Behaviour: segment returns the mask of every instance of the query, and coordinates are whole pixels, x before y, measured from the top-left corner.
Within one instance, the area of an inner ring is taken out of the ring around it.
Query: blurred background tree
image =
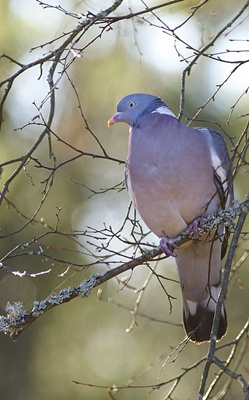
[[[0,64],[1,96],[0,110],[1,130],[1,180],[0,209],[1,235],[0,306],[4,317],[7,303],[21,302],[29,313],[35,301],[40,301],[64,288],[77,286],[92,274],[103,274],[142,254],[138,241],[139,233],[144,233],[142,249],[157,243],[157,238],[148,232],[140,221],[134,226],[135,214],[123,185],[123,172],[127,149],[127,127],[121,125],[108,131],[107,121],[114,112],[117,101],[125,95],[134,92],[152,93],[162,97],[183,122],[199,126],[209,126],[223,134],[234,161],[235,183],[235,199],[244,201],[248,192],[248,50],[248,1],[206,0],[200,2],[175,0],[166,2],[152,0],[82,1],[68,0],[43,2],[38,0],[2,0],[0,4],[1,21],[0,32],[1,55]],[[3,399],[122,399],[193,399],[197,396],[209,343],[197,346],[189,342],[182,344],[184,333],[181,323],[181,300],[174,260],[153,261],[105,282],[98,293],[96,288],[86,300],[77,299],[50,310],[24,331],[14,344],[7,335],[0,336],[1,358],[0,388]],[[248,376],[247,328],[249,287],[247,275],[248,253],[248,224],[245,223],[233,263],[227,302],[229,330],[216,353],[221,360],[231,358],[228,365],[234,373],[238,371],[246,380]],[[205,398],[222,399],[248,399],[237,381],[213,365],[208,377]],[[105,389],[114,385],[127,388],[109,392]],[[87,384],[77,386],[73,381]]]

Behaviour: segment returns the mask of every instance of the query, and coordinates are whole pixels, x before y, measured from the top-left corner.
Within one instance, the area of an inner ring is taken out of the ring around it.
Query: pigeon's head
[[[110,118],[108,122],[108,127],[117,122],[124,122],[132,126],[136,126],[138,123],[138,119],[144,114],[149,112],[153,112],[155,110],[160,107],[165,106],[165,103],[161,99],[156,96],[145,94],[137,93],[126,96],[121,99],[117,105],[117,112]]]

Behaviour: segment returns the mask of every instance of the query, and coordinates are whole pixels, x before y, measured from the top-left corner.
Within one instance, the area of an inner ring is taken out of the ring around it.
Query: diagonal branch
[[[96,274],[91,275],[89,279],[85,280],[79,285],[72,288],[70,287],[62,289],[58,294],[53,294],[41,302],[35,301],[32,309],[29,313],[24,309],[23,304],[19,302],[13,304],[7,303],[6,308],[7,316],[0,316],[0,330],[14,340],[39,317],[51,309],[57,306],[70,301],[78,297],[87,298],[91,291],[95,288],[107,281],[120,274],[129,270],[133,270],[137,266],[146,264],[152,261],[162,254],[162,250],[158,247],[149,251],[145,251],[142,255],[108,271],[102,275]],[[212,214],[207,217],[205,225],[198,229],[200,236],[209,231],[215,229],[222,223],[231,228],[234,224],[233,221],[239,214],[240,216],[228,256],[227,265],[231,265],[232,259],[241,230],[238,229],[246,217],[248,210],[248,201],[242,203],[234,202],[232,206],[226,211],[222,210],[216,214]],[[174,243],[178,246],[190,240],[194,237],[194,232],[187,233],[183,232],[174,239]],[[217,307],[219,307],[225,294],[225,289],[222,290],[222,297],[219,301]],[[213,327],[217,329],[218,312]],[[212,336],[211,346],[216,343]],[[229,272],[225,273],[229,276]],[[226,266],[226,271],[229,271]],[[214,335],[214,331],[211,333]],[[204,383],[203,391],[205,386]],[[212,362],[210,358],[210,363]]]

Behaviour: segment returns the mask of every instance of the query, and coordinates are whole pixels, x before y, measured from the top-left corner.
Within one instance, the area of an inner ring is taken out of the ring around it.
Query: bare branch
[[[7,304],[6,309],[7,313],[7,317],[2,316],[0,319],[0,330],[11,337],[13,341],[29,326],[39,317],[51,309],[59,305],[70,301],[77,297],[88,297],[93,288],[97,287],[105,282],[122,273],[133,269],[139,265],[145,264],[153,260],[163,253],[160,248],[155,248],[132,260],[108,271],[103,275],[92,275],[88,280],[84,280],[81,284],[73,288],[69,287],[61,290],[58,295],[54,294],[50,295],[49,298],[40,302],[34,302],[33,308],[29,314],[20,303],[12,304]],[[231,227],[232,221],[236,216],[240,215],[233,239],[231,248],[228,254],[228,259],[225,270],[224,281],[219,299],[217,305],[217,310],[211,337],[210,353],[211,355],[208,360],[207,365],[211,364],[216,342],[216,332],[219,320],[219,312],[221,312],[221,305],[226,292],[226,285],[228,280],[232,259],[242,227],[243,223],[248,211],[247,202],[239,204],[235,202],[232,207],[226,211],[222,210],[215,215],[210,215],[207,219],[206,223],[199,230],[199,234],[202,235],[208,231],[214,229],[222,222]],[[178,247],[195,235],[193,231],[189,235],[184,232],[173,240]],[[209,372],[206,366],[207,371],[205,377]]]
[[[186,88],[186,81],[187,75],[189,75],[193,66],[196,65],[196,64],[198,60],[210,47],[214,45],[216,41],[220,38],[222,34],[236,22],[249,6],[249,1],[246,1],[245,3],[234,17],[219,30],[213,38],[198,51],[198,53],[184,70],[182,74],[181,81],[181,93],[180,108],[178,116],[180,120],[184,113],[185,94]]]
[[[203,373],[199,393],[198,400],[203,399],[205,387],[210,367],[214,359],[217,336],[218,327],[223,303],[226,295],[229,278],[231,267],[232,262],[234,255],[238,242],[242,229],[244,223],[248,213],[248,202],[246,205],[244,202],[244,207],[241,211],[232,240],[228,253],[226,263],[224,269],[224,274],[221,289],[217,303],[213,325],[210,337],[210,344],[207,359]]]

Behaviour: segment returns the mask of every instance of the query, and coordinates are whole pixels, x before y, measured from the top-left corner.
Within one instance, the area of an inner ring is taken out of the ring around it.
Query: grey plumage
[[[160,238],[161,246],[167,254],[167,248],[163,244],[183,231],[199,217],[204,217],[221,209],[228,208],[233,197],[233,189],[230,160],[227,151],[225,142],[221,135],[214,131],[206,128],[194,128],[181,124],[161,99],[155,96],[144,94],[133,94],[125,97],[118,103],[116,114],[108,121],[108,125],[118,122],[126,122],[130,127],[129,148],[126,166],[126,179],[129,192],[135,207],[148,227]],[[221,274],[221,255],[225,253],[227,240],[224,239],[224,227],[220,226],[218,230],[209,233],[203,236],[197,241],[190,241],[175,250],[183,302],[183,319],[186,332],[192,341],[201,342],[209,340],[215,308],[220,288]],[[218,333],[218,340],[224,335],[227,329],[226,312],[223,306]]]

